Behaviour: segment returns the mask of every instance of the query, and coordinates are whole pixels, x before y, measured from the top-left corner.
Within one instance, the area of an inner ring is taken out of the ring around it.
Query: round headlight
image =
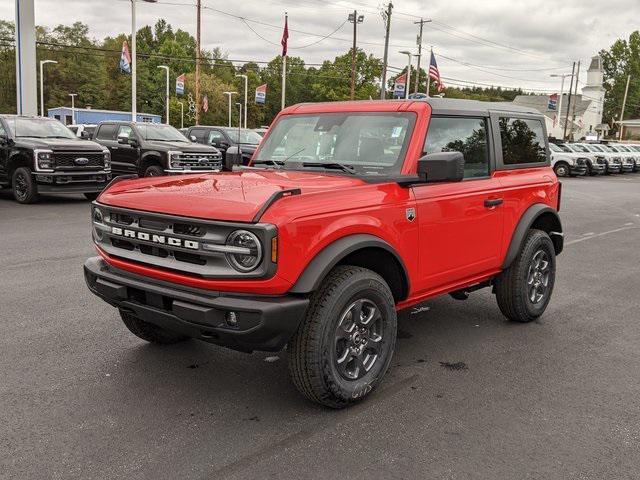
[[[249,272],[258,267],[262,259],[262,246],[257,236],[249,231],[243,230],[236,230],[229,235],[226,244],[231,247],[235,247],[235,251],[226,254],[227,258],[232,267],[241,272]]]

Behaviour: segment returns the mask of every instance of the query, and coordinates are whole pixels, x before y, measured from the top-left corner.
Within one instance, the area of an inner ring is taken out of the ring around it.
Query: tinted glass
[[[239,143],[244,144],[255,145],[259,144],[262,139],[262,137],[252,130],[248,130],[240,129],[240,131],[237,129],[226,129],[225,131],[234,143]]]
[[[176,129],[172,126],[168,125],[152,124],[137,124],[137,129],[142,138],[149,141],[162,141],[183,142],[187,142],[184,136]]]
[[[224,141],[224,135],[220,132],[216,130],[212,130],[209,134],[208,141],[208,143],[218,143],[222,141]]]
[[[115,139],[115,136],[117,128],[116,124],[104,124],[99,127],[98,132],[96,138],[103,140],[111,140]]]
[[[545,142],[542,124],[539,120],[501,117],[499,121],[502,145],[503,161],[504,165],[513,165],[535,163],[543,163],[547,161]]]
[[[126,137],[130,139],[134,137],[132,128],[130,126],[126,125],[121,125],[118,130],[117,137]]]
[[[204,141],[206,133],[206,130],[199,128],[195,128],[190,131],[189,136],[189,137],[192,136],[196,137],[197,141],[202,142]]]
[[[488,153],[486,119],[477,118],[443,117],[432,117],[430,123],[424,149],[425,153],[449,152],[456,151],[462,153],[465,159],[465,165],[464,178],[470,178],[485,177],[489,175],[489,158]]]
[[[271,128],[269,136],[265,138],[254,162],[285,161],[285,168],[312,168],[316,165],[322,168],[322,164],[333,164],[337,163],[353,167],[356,174],[367,175],[385,175],[399,173],[404,159],[404,153],[416,114],[405,112],[401,113],[370,113],[365,115],[353,113],[328,113],[304,115],[284,116]]]

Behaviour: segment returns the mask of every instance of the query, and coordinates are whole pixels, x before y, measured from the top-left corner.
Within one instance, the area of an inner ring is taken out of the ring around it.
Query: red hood
[[[241,172],[210,174],[199,174],[165,177],[156,177],[124,181],[115,184],[100,195],[99,202],[118,207],[198,218],[229,221],[251,222],[255,215],[274,192],[287,189],[300,188],[303,193],[343,189],[348,187],[363,185],[363,181],[357,178],[316,173],[291,171],[254,170]]]

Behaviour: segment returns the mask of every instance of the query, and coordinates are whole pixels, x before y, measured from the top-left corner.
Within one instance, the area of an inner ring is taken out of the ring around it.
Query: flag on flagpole
[[[288,28],[288,16],[285,16],[285,24],[283,33],[281,41],[282,49],[282,55],[283,57],[287,56],[287,48],[289,35]]]
[[[394,98],[404,98],[405,96],[407,74],[405,73],[395,78],[393,94]]]
[[[119,64],[119,68],[121,72],[128,74],[132,74],[131,65],[131,57],[128,46],[127,41],[123,41],[120,61]]]
[[[442,82],[439,71],[433,51],[431,51],[431,56],[429,70],[429,78],[434,80],[438,92],[442,92],[444,89],[444,85]]]
[[[255,91],[255,103],[258,104],[264,104],[266,99],[267,85],[268,84],[264,84],[259,86],[258,86]]]
[[[208,99],[207,95],[204,95],[202,103],[202,111],[206,113],[207,111],[208,113],[209,106]]]
[[[176,78],[176,95],[182,95],[184,94],[185,84],[185,74],[183,73]]]

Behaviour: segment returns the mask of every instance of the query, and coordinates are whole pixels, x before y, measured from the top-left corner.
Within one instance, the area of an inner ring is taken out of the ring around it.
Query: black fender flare
[[[150,151],[143,153],[140,157],[138,169],[142,170],[145,163],[147,163],[150,158],[154,160],[151,163],[156,163],[155,160],[163,168],[168,168],[168,162],[165,161],[168,155],[168,154],[157,151],[153,150],[155,151]],[[163,163],[167,163],[164,166]]]
[[[401,257],[392,246],[380,238],[369,234],[353,234],[339,239],[328,245],[317,254],[305,268],[291,289],[291,293],[305,294],[315,291],[326,276],[339,262],[350,254],[358,250],[371,247],[384,249],[392,255],[398,262],[401,267],[404,276],[407,283],[407,292],[409,289],[409,276],[406,266]]]
[[[502,270],[508,268],[515,259],[520,251],[524,240],[527,233],[537,219],[544,215],[551,214],[557,223],[555,228],[551,229],[548,233],[552,238],[557,255],[562,251],[563,246],[562,225],[557,211],[545,204],[538,203],[530,206],[524,213],[520,219],[513,233],[509,247],[502,266]]]

